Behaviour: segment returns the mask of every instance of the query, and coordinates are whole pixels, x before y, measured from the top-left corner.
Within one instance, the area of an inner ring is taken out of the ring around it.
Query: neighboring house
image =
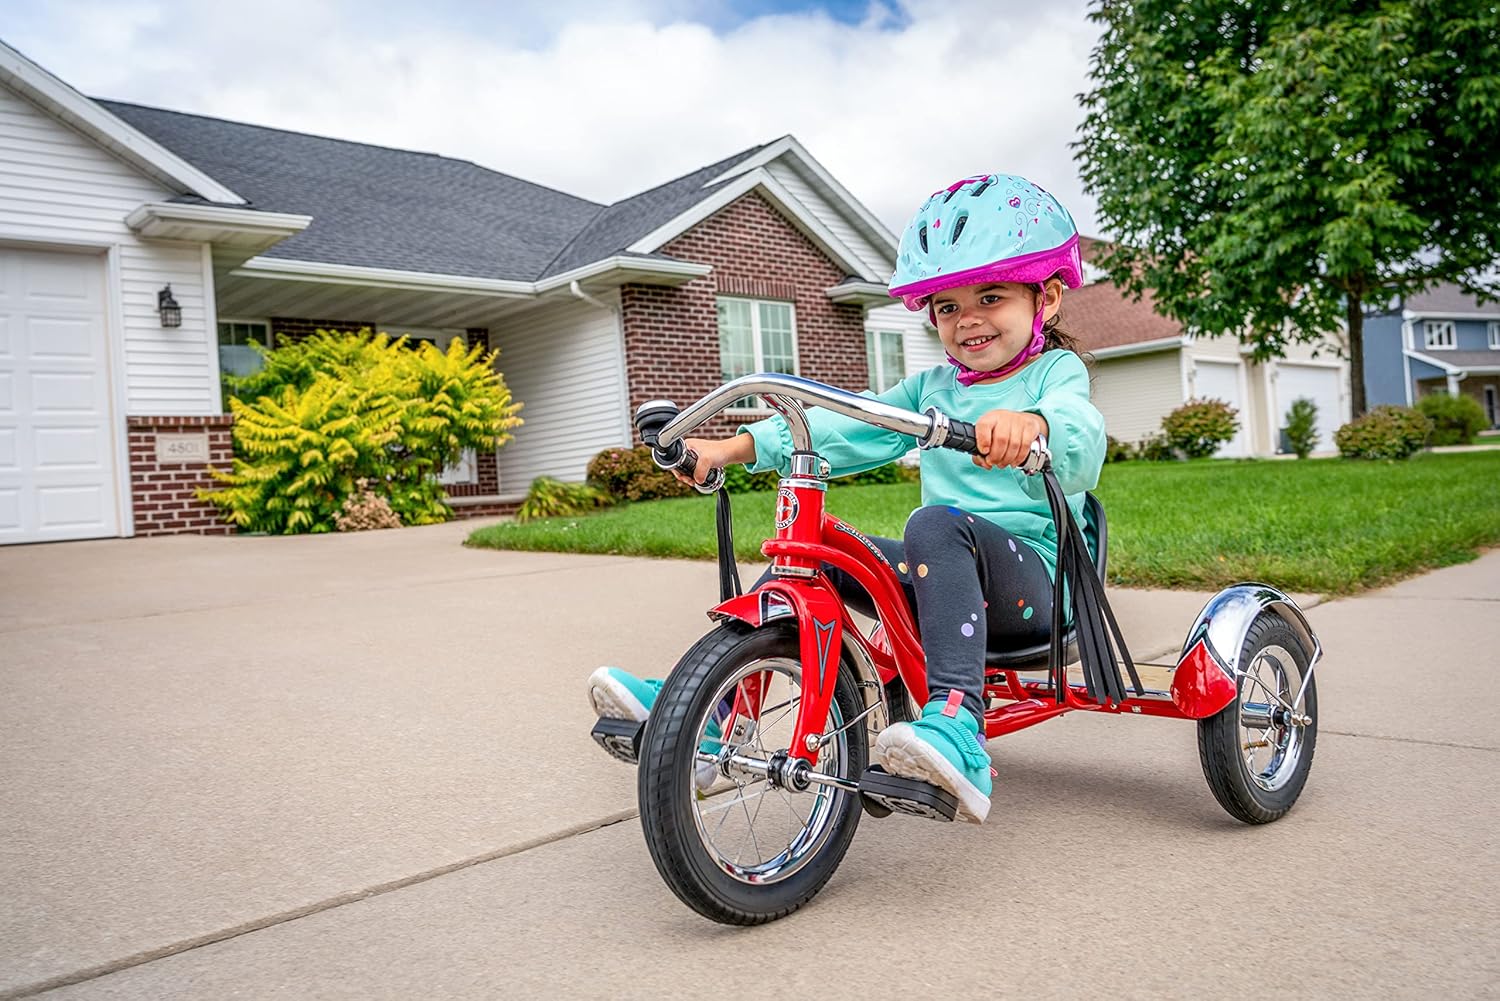
[[[666,397],[685,404],[735,375],[774,368],[857,389],[895,376],[931,363],[934,343],[920,317],[890,308],[884,285],[894,266],[896,239],[790,136],[756,147],[613,205],[602,205],[456,160],[88,98],[0,43],[0,366],[0,542],[21,542],[181,531],[225,531],[214,511],[195,497],[210,464],[228,466],[230,438],[219,378],[255,363],[248,343],[272,344],[322,328],[370,328],[446,342],[455,336],[492,347],[526,422],[497,454],[471,456],[446,475],[454,505],[472,514],[512,507],[539,474],[577,480],[598,450],[631,443],[630,414],[644,400]],[[180,306],[180,324],[158,306],[167,294]],[[755,409],[720,420],[720,430],[763,411]]]
[[[1191,398],[1219,398],[1237,409],[1240,422],[1239,433],[1216,454],[1227,457],[1270,456],[1282,451],[1281,433],[1289,406],[1299,397],[1311,398],[1317,407],[1318,451],[1333,451],[1333,432],[1350,417],[1348,365],[1328,344],[1295,344],[1288,347],[1285,357],[1258,364],[1234,337],[1190,337],[1180,324],[1158,313],[1150,293],[1135,302],[1090,265],[1094,241],[1084,241],[1086,286],[1065,293],[1061,311],[1062,325],[1093,358],[1092,389],[1094,401],[1105,417],[1108,434],[1125,443],[1137,443],[1161,432],[1162,418]]]
[[[1383,404],[1410,405],[1432,392],[1469,395],[1481,404],[1490,427],[1500,427],[1500,301],[1483,305],[1450,283],[1396,302],[1391,309],[1367,313],[1364,323],[1363,343],[1367,401],[1372,406]]]

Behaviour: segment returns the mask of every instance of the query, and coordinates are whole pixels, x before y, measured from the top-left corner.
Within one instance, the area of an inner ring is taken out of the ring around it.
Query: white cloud
[[[809,13],[730,21],[724,0],[556,0],[549,4],[464,7],[450,0],[417,10],[399,4],[260,0],[252,7],[160,0],[156,2],[55,2],[28,6],[6,27],[5,40],[86,94],[456,157],[596,200],[615,201],[750,146],[791,133],[895,232],[930,189],[984,169],[1022,173],[1058,194],[1087,233],[1095,229],[1093,200],[1084,198],[1069,144],[1083,115],[1077,103],[1097,29],[1085,19],[1084,0],[1058,5],[922,0],[905,4],[896,26],[880,7],[855,26]]]

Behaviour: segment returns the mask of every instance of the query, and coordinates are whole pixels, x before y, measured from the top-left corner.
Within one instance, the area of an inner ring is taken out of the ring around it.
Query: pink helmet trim
[[[890,290],[891,295],[901,299],[909,310],[918,311],[925,307],[932,295],[947,289],[991,282],[1038,283],[1046,281],[1055,275],[1059,276],[1068,288],[1082,287],[1082,265],[1078,238],[1076,234],[1057,247],[946,275],[939,275]]]

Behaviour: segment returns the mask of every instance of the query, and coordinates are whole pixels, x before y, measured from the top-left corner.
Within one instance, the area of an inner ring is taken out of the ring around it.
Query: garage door
[[[1334,451],[1334,433],[1342,422],[1342,414],[1339,372],[1338,368],[1282,363],[1277,366],[1275,382],[1276,409],[1275,416],[1278,429],[1285,426],[1287,412],[1297,398],[1310,398],[1317,407],[1316,423],[1318,438],[1313,451]]]
[[[0,543],[37,542],[118,535],[117,495],[106,340],[104,259],[100,256],[0,248]]]
[[[1237,411],[1239,428],[1234,438],[1221,447],[1214,455],[1221,457],[1242,457],[1248,455],[1249,449],[1248,421],[1249,417],[1241,394],[1240,367],[1237,363],[1206,361],[1199,359],[1195,361],[1194,390],[1196,397],[1218,399],[1227,403]]]

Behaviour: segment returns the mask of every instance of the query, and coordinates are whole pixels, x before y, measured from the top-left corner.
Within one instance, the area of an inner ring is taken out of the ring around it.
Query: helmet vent
[[[927,226],[923,225],[919,230],[918,237],[921,248],[924,253],[929,253]]]
[[[968,216],[968,212],[963,212],[957,217],[952,230],[950,238],[950,245],[956,245],[965,226]]]
[[[949,202],[954,196],[958,192],[959,188],[955,187],[948,190],[943,198],[943,203],[945,204]]]
[[[987,178],[982,182],[973,190],[971,192],[971,197],[980,197],[986,189],[993,184],[993,180],[991,178]]]

